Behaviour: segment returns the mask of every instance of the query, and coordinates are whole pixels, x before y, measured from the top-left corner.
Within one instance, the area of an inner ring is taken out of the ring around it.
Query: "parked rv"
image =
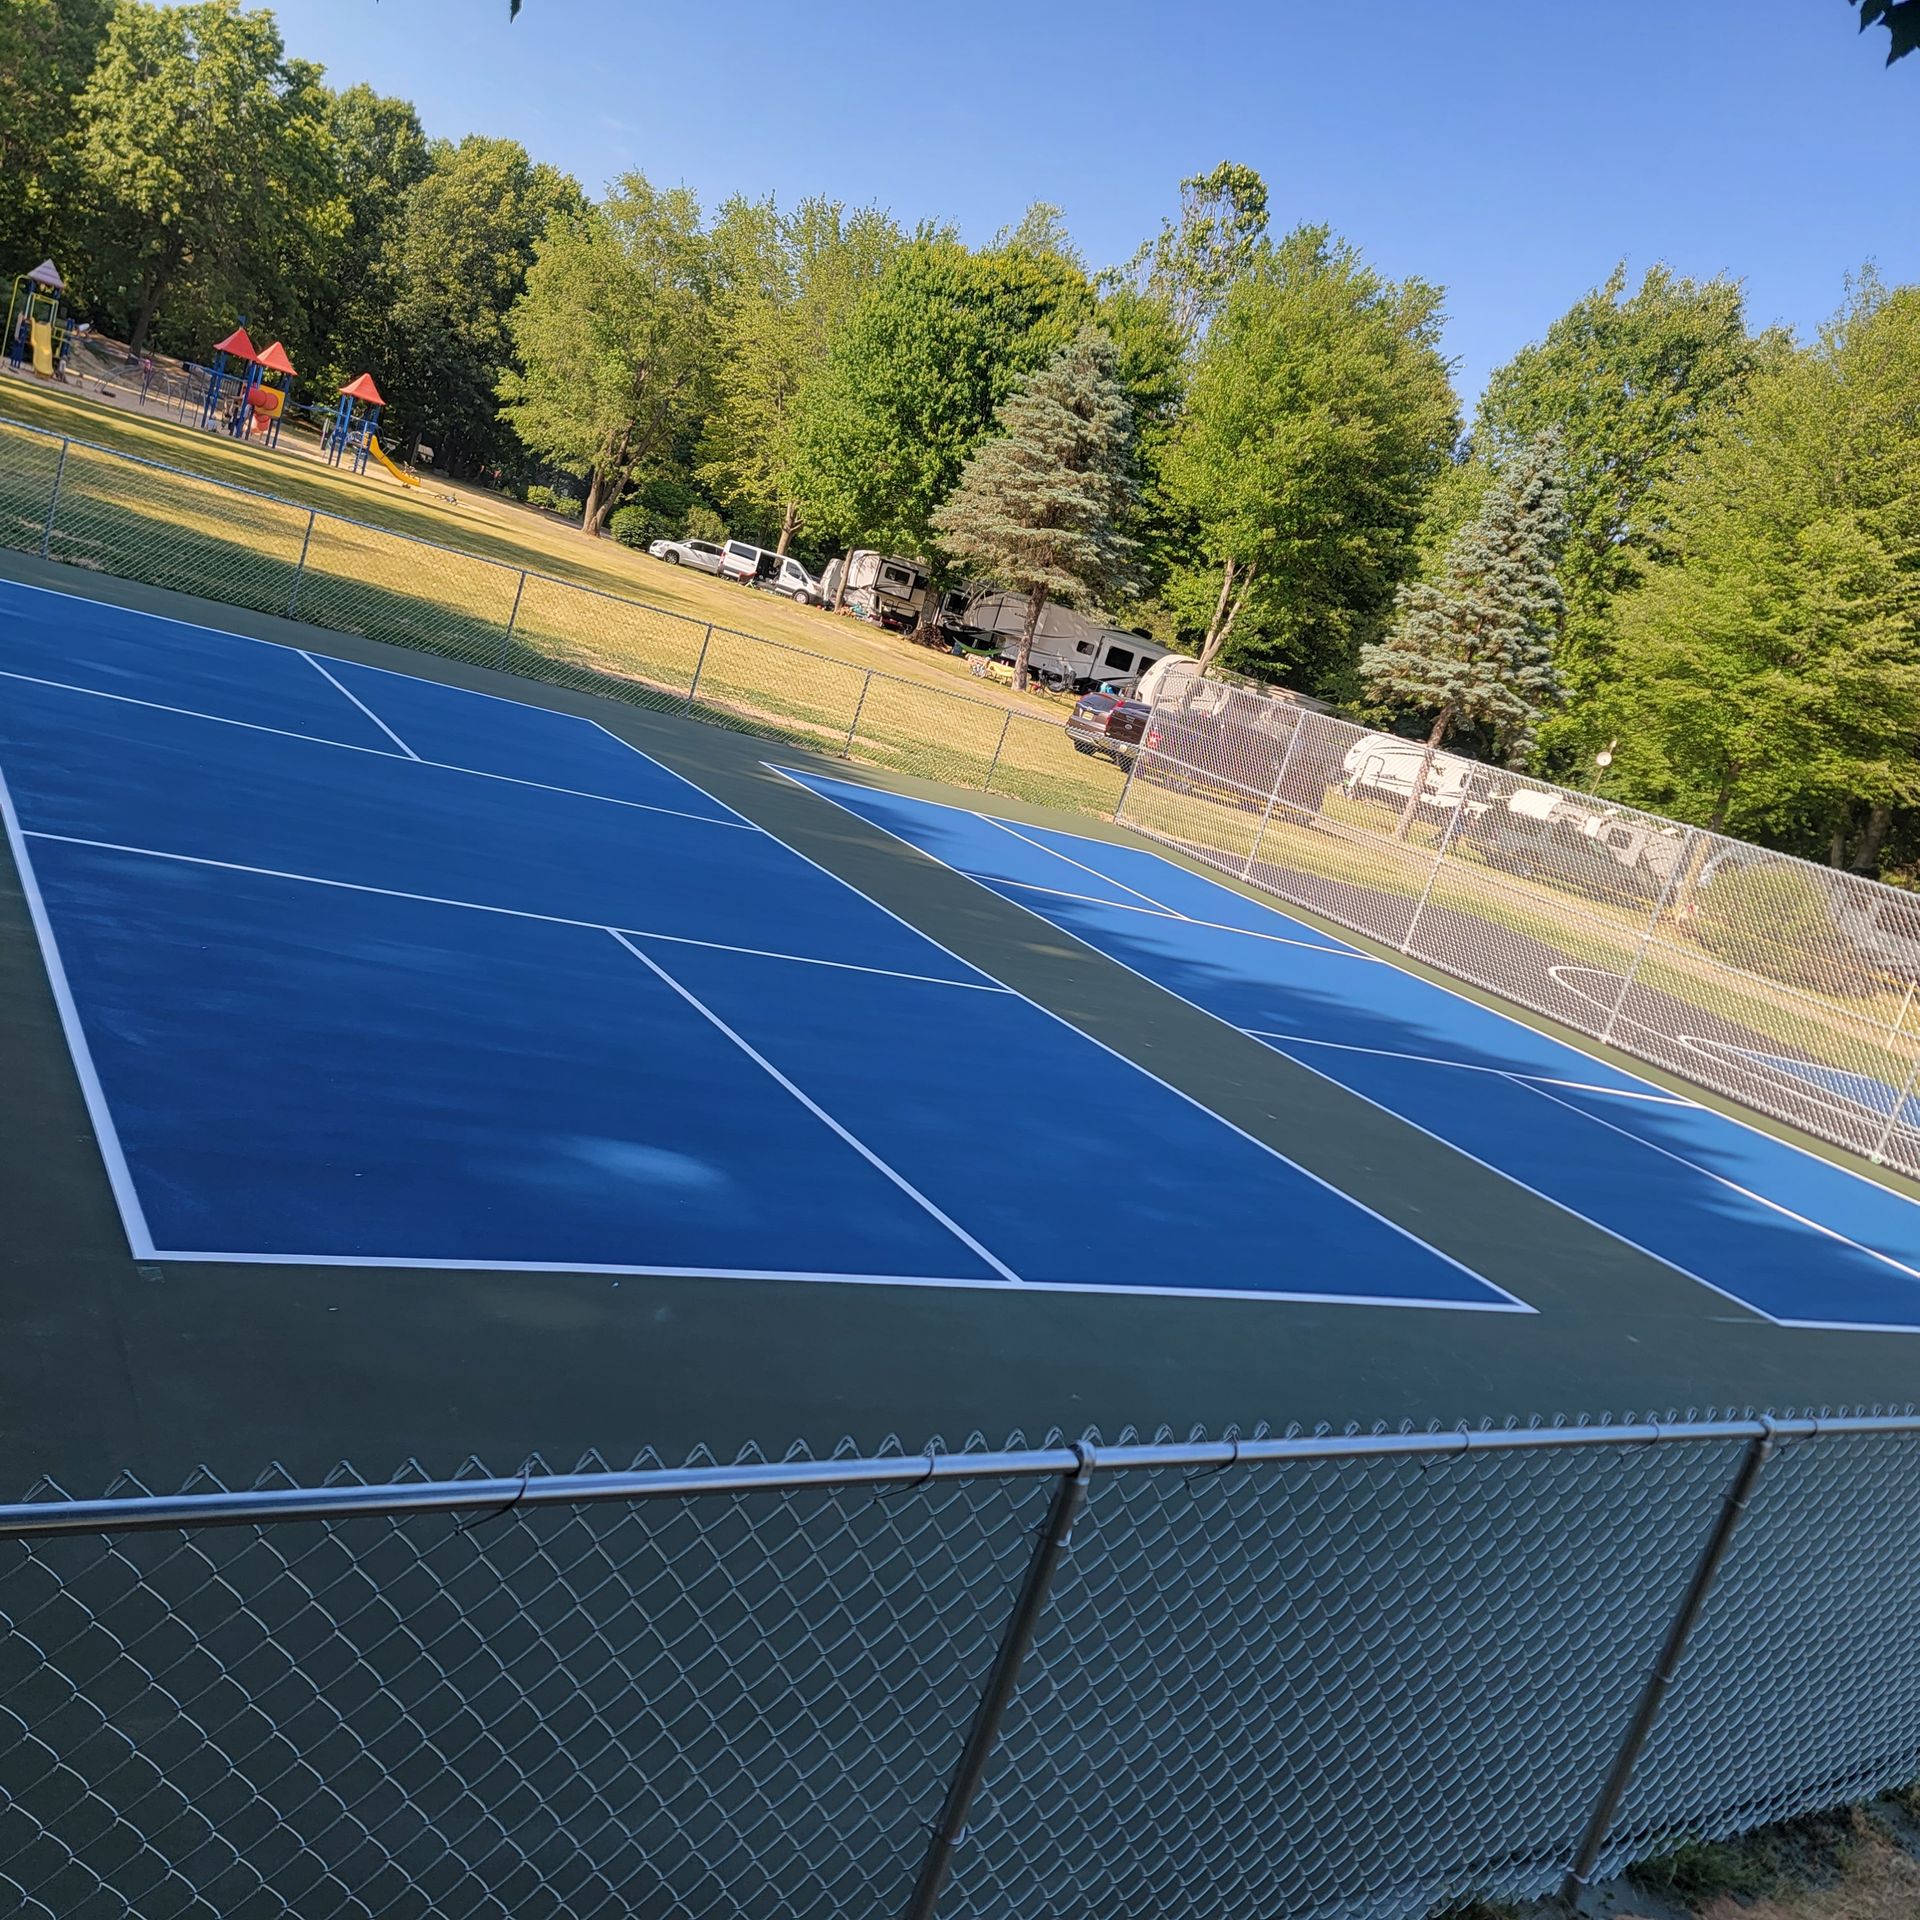
[[[1428,762],[1428,750],[1422,743],[1397,736],[1376,734],[1364,736],[1345,753],[1342,786],[1349,797],[1386,799],[1404,804],[1422,781],[1422,767],[1426,763],[1420,802],[1423,807],[1445,812],[1462,803],[1472,791],[1475,776],[1486,771],[1476,763],[1436,751]]]
[[[723,551],[720,570],[722,577],[767,588],[802,604],[819,605],[822,598],[820,582],[796,559],[740,541],[728,540]]]
[[[861,618],[895,631],[908,631],[919,625],[928,605],[931,577],[926,563],[870,550],[855,550],[828,563],[820,582],[823,602],[849,610]]]
[[[1147,668],[1166,656],[1168,650],[1140,633],[1114,627],[1064,607],[1050,605],[1043,608],[1030,653],[1029,671],[1046,685],[1077,692],[1100,686],[1127,691]],[[1014,660],[1026,620],[1026,596],[1012,591],[978,595],[969,605],[962,620],[962,640],[976,646],[991,646],[1001,660]]]

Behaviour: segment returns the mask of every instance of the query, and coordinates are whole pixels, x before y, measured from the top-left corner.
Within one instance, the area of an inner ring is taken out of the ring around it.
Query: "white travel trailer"
[[[1372,734],[1361,737],[1348,751],[1343,762],[1343,788],[1350,797],[1376,797],[1404,802],[1414,794],[1429,752],[1422,743],[1391,735]],[[1447,810],[1457,806],[1472,793],[1474,776],[1483,771],[1475,762],[1435,751],[1426,767],[1421,804]]]
[[[1045,683],[1075,690],[1107,684],[1119,689],[1129,686],[1169,651],[1140,633],[1122,629],[1061,606],[1043,607],[1030,654],[1030,671]],[[964,637],[975,645],[997,642],[999,658],[1012,660],[1026,621],[1027,597],[1016,592],[997,592],[979,596],[970,603],[961,623]]]
[[[822,592],[827,605],[853,611],[858,617],[894,630],[910,630],[919,624],[928,607],[930,572],[925,562],[868,550],[855,550],[829,563],[822,577]]]

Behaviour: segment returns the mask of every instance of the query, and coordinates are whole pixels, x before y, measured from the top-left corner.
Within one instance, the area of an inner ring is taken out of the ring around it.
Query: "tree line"
[[[1214,665],[1285,683],[1427,742],[1586,785],[1611,744],[1602,792],[1866,872],[1902,877],[1920,858],[1920,291],[1859,275],[1816,340],[1751,325],[1737,281],[1614,269],[1494,375],[1469,416],[1442,345],[1444,290],[1417,277],[1393,279],[1325,225],[1275,223],[1260,176],[1231,162],[1181,184],[1177,203],[1130,260],[1095,269],[1044,204],[981,246],[936,221],[908,229],[881,207],[736,196],[714,209],[632,172],[595,196],[509,139],[429,139],[408,102],[327,81],[285,48],[271,14],[228,0],[0,0],[0,259],[59,261],[79,312],[137,348],[200,356],[236,319],[285,340],[311,392],[370,367],[388,396],[395,440],[426,441],[454,474],[572,481],[587,533],[732,533],[810,557],[872,545],[1034,596],[1086,602]]]

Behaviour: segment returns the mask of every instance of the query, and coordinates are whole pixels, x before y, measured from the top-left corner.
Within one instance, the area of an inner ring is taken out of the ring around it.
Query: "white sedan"
[[[696,539],[674,540],[661,539],[650,543],[647,550],[652,557],[677,565],[686,565],[716,575],[722,571],[722,549],[714,543]]]

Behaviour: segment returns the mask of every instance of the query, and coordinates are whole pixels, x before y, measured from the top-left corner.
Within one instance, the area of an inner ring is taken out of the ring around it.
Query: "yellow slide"
[[[398,481],[405,487],[416,489],[421,485],[419,476],[403,469],[392,461],[381,446],[376,435],[369,433],[368,442],[370,450],[376,460]]]

